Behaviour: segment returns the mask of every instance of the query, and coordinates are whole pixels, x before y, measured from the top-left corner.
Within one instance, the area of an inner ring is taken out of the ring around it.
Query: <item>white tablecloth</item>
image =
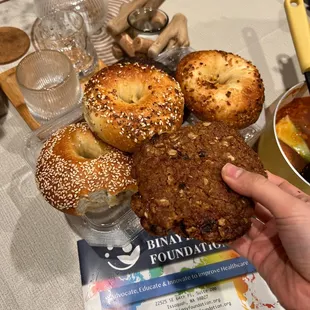
[[[79,238],[72,231],[66,222],[63,214],[55,210],[42,201],[36,189],[32,172],[23,156],[24,140],[30,130],[12,106],[6,118],[1,120],[0,131],[0,220],[0,309],[11,310],[22,309],[27,310],[38,309],[42,310],[83,309],[82,296],[76,242]],[[254,62],[261,72],[266,88],[266,107],[275,101],[284,90],[302,80],[290,35],[283,7],[283,0],[261,0],[257,1],[241,0],[228,1],[224,0],[167,0],[162,7],[171,17],[174,13],[183,12],[188,18],[191,45],[195,49],[220,49],[237,53]],[[14,26],[23,29],[29,34],[35,18],[32,1],[28,0],[11,0],[0,5],[0,26]],[[0,66],[0,73],[19,63],[16,62],[5,66]]]

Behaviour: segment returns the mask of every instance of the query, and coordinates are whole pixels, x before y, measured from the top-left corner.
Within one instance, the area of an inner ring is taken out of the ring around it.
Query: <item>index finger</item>
[[[225,182],[235,191],[240,194],[251,198],[265,206],[275,217],[280,218],[286,217],[300,211],[302,202],[298,199],[283,190],[266,178],[261,175],[249,172],[243,169],[237,167],[231,164],[226,164],[222,171],[222,176]]]
[[[267,171],[268,179],[270,181],[288,193],[293,194],[291,195],[297,196],[301,194],[302,192],[301,190],[290,183],[286,180],[282,178]]]

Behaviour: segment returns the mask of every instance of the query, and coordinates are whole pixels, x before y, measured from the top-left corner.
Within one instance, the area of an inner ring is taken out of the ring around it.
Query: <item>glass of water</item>
[[[74,11],[62,10],[60,11],[56,11],[41,18],[34,26],[34,38],[39,49],[49,49],[61,51],[66,54],[71,61],[80,78],[82,78],[94,72],[98,62],[96,51],[87,33],[84,21],[81,15]]]
[[[24,97],[25,102],[31,113],[36,117],[43,120],[48,120],[65,113],[81,102],[82,94],[81,86],[76,72],[73,67],[72,63],[66,55],[58,51],[52,50],[41,50],[28,55],[18,64],[16,71],[16,76],[17,82]]]
[[[34,4],[35,10],[38,16],[42,17],[51,13],[55,11],[62,10],[69,10],[78,12],[83,18],[85,23],[88,34],[92,35],[99,31],[103,28],[106,21],[108,10],[108,4],[109,0],[34,0]]]

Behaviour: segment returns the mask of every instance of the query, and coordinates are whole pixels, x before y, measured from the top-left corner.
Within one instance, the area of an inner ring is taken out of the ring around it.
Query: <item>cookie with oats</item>
[[[237,131],[220,122],[206,122],[184,127],[172,134],[163,134],[143,143],[133,155],[133,177],[137,179],[139,192],[133,196],[131,207],[140,219],[144,229],[153,234],[166,235],[170,230],[182,236],[197,239],[206,242],[226,242],[237,239],[247,232],[251,225],[251,218],[254,213],[254,204],[252,200],[240,195],[229,188],[221,177],[221,170],[224,165],[229,162],[248,170],[266,176],[263,166],[254,150],[249,147]]]

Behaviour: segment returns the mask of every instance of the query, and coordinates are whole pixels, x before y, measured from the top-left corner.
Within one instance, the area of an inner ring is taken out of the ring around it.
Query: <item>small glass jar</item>
[[[169,22],[169,18],[167,14],[161,10],[151,8],[147,8],[140,8],[135,10],[129,14],[127,19],[130,26],[133,32],[133,37],[141,37],[153,40],[156,40],[158,36],[165,28]]]

